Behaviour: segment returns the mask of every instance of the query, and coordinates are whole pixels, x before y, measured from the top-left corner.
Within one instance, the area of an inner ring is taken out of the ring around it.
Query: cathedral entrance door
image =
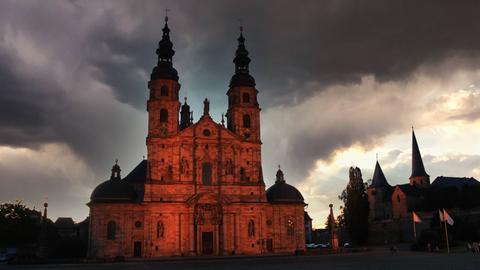
[[[213,253],[213,232],[202,232],[202,254],[207,255],[212,255]]]
[[[137,241],[135,241],[134,244],[134,257],[140,257],[141,255],[141,242]]]

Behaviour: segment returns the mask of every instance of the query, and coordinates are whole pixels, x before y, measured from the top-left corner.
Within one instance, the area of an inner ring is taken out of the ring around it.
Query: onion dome
[[[379,188],[387,187],[391,187],[391,186],[387,181],[382,169],[380,166],[379,162],[377,160],[376,164],[372,180],[370,187]]]
[[[230,83],[230,87],[242,86],[253,87],[255,86],[255,80],[249,73],[249,64],[251,60],[248,56],[248,52],[245,47],[245,39],[243,36],[243,29],[244,28],[240,27],[240,35],[238,39],[238,47],[236,51],[234,60],[233,61],[235,64],[235,73],[232,77]]]
[[[268,202],[273,203],[299,203],[304,204],[304,199],[300,192],[296,188],[291,185],[287,184],[284,178],[284,175],[280,168],[279,168],[276,174],[276,179],[275,184],[266,190],[266,194]]]
[[[168,18],[166,15],[165,20],[165,25],[163,29],[162,28],[163,34],[162,38],[159,42],[159,46],[155,53],[158,55],[158,61],[157,65],[153,70],[151,76],[151,80],[160,79],[166,79],[173,80],[178,82],[178,75],[177,71],[173,66],[172,61],[173,55],[176,53],[173,49],[173,43],[171,42],[169,34],[170,30],[168,26]]]
[[[90,198],[91,202],[95,203],[100,202],[127,202],[136,201],[137,195],[133,187],[123,180],[121,180],[120,173],[120,166],[116,163],[112,168],[112,173],[110,179],[98,185],[93,191]]]

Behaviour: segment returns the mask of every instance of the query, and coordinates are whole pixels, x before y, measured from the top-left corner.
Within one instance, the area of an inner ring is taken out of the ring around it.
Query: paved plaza
[[[193,269],[197,270],[206,269],[212,270],[219,269],[225,269],[232,270],[243,269],[247,270],[258,269],[267,270],[271,269],[279,270],[283,269],[296,270],[304,270],[353,269],[364,269],[381,270],[386,269],[390,270],[401,269],[444,270],[442,269],[454,270],[472,270],[480,269],[480,254],[465,253],[449,254],[432,254],[426,253],[400,252],[394,255],[384,252],[377,251],[371,252],[344,254],[322,255],[286,256],[264,257],[234,258],[216,258],[188,259],[184,260],[176,259],[160,261],[143,261],[119,263],[85,264],[43,265],[24,265],[20,266],[0,265],[0,269],[80,269],[84,270],[91,269],[108,270],[106,269],[125,270],[129,270],[160,269],[164,270],[177,269]]]

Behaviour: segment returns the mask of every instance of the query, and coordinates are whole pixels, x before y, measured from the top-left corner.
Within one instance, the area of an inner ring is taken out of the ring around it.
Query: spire
[[[190,107],[187,103],[187,97],[185,97],[184,100],[184,104],[182,105],[180,115],[181,113],[180,128],[182,130],[190,126]]]
[[[168,79],[178,81],[178,74],[172,63],[172,59],[175,52],[173,49],[173,44],[170,39],[170,30],[168,26],[168,16],[165,16],[165,24],[163,30],[162,28],[163,33],[162,38],[159,43],[156,53],[158,56],[158,61],[157,65],[153,70],[151,76],[151,80],[160,79]]]
[[[240,86],[244,86],[255,87],[255,81],[253,77],[249,73],[249,64],[251,60],[248,56],[248,52],[245,46],[245,39],[243,35],[243,26],[240,26],[240,34],[238,39],[238,47],[236,51],[234,60],[233,61],[235,64],[235,73],[232,77],[230,83],[230,87]]]
[[[391,187],[389,183],[387,181],[379,163],[378,160],[377,160],[373,176],[371,185],[369,186],[372,187],[378,188],[385,187]]]
[[[429,176],[426,172],[424,166],[420,152],[413,127],[412,128],[412,173],[410,177],[410,178],[414,177],[423,176]]]

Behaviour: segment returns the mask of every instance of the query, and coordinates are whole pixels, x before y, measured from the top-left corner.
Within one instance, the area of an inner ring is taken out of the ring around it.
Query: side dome
[[[284,178],[283,172],[279,169],[276,175],[276,183],[266,190],[266,194],[268,202],[273,203],[299,203],[304,204],[304,199],[302,195],[296,188],[291,185],[287,184]]]
[[[101,202],[129,202],[137,200],[137,194],[132,186],[125,181],[121,179],[120,172],[121,170],[117,163],[112,167],[112,173],[110,179],[98,185],[93,191],[90,197],[90,201],[94,203]]]
[[[112,180],[110,179],[98,185],[93,191],[90,198],[90,201],[95,203],[100,202],[128,202],[135,201],[137,197],[136,193],[132,186],[122,180]]]

